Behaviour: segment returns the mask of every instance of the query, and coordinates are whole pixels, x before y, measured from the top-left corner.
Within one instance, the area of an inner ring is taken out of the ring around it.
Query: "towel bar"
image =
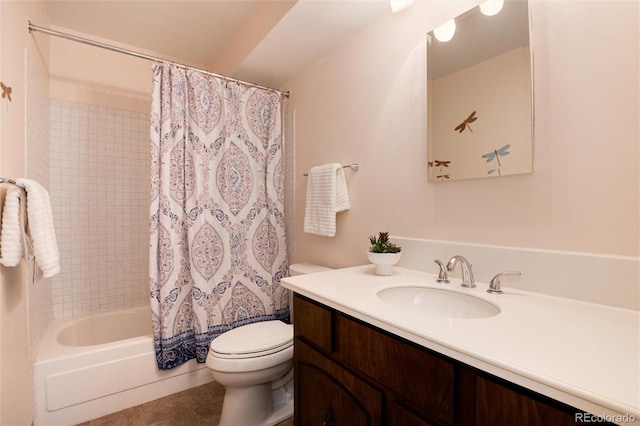
[[[3,183],[7,183],[24,189],[24,186],[18,183],[14,180],[13,179],[9,179],[2,177],[0,177],[0,184]]]
[[[357,172],[359,170],[359,166],[358,163],[351,163],[353,164],[343,165],[342,168],[348,168],[352,169],[352,170]],[[304,173],[303,176],[308,176],[308,173]]]

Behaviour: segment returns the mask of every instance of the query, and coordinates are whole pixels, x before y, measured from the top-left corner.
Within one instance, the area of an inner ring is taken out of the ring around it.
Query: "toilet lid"
[[[280,351],[292,345],[293,339],[293,327],[278,320],[270,320],[241,326],[224,333],[213,340],[210,346],[210,350],[220,357],[244,358],[264,355]]]

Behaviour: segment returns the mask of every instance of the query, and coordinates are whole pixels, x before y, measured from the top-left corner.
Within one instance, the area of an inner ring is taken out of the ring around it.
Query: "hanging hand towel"
[[[53,276],[60,271],[58,248],[53,223],[53,216],[50,203],[49,195],[46,189],[36,182],[28,179],[18,179],[16,182],[25,188],[27,195],[27,206],[28,228],[36,263],[42,271],[45,278]]]
[[[23,255],[23,244],[24,228],[21,223],[21,207],[21,203],[25,203],[22,197],[22,190],[16,186],[11,186],[7,191],[4,204],[2,219],[2,227],[0,235],[1,253],[0,263],[5,266],[10,267],[16,266],[21,262]]]
[[[336,213],[350,208],[349,198],[347,188],[344,172],[341,165],[337,163],[328,164],[311,168],[308,175],[304,226],[304,232],[331,237],[335,236],[336,228]]]

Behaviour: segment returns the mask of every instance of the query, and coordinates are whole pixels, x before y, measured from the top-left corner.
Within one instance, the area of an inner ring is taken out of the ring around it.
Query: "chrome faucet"
[[[452,272],[458,263],[460,263],[462,272],[462,280],[461,287],[472,288],[476,287],[474,278],[472,270],[472,266],[467,259],[460,255],[456,255],[451,258],[447,264],[447,271]]]

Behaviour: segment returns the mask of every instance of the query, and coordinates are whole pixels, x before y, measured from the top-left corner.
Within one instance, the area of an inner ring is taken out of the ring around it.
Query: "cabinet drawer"
[[[298,295],[294,295],[293,304],[295,314],[294,327],[294,333],[296,337],[303,338],[324,350],[331,352],[333,348],[332,340],[332,311],[328,308],[311,301]]]
[[[383,332],[366,326],[355,320],[337,312],[334,318],[334,348],[337,357],[349,365],[388,387],[422,410],[448,424],[454,424],[454,382],[455,376],[453,363],[406,342],[390,336]]]

